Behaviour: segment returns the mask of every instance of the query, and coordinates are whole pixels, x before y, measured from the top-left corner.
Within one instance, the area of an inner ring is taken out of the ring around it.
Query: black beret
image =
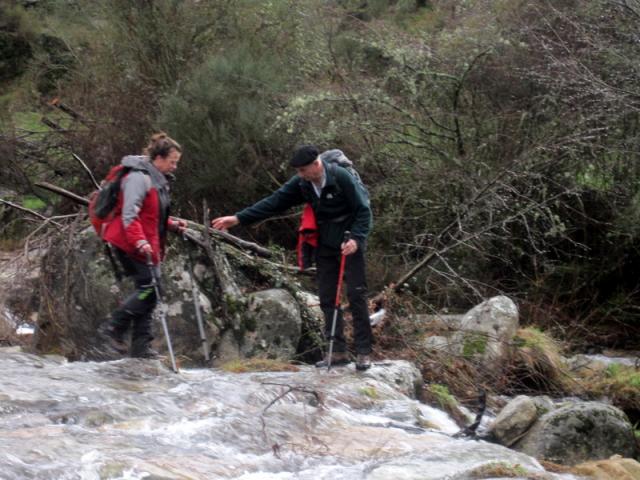
[[[289,163],[293,167],[302,167],[307,165],[313,162],[319,155],[318,149],[312,145],[305,145],[298,148],[295,152]]]

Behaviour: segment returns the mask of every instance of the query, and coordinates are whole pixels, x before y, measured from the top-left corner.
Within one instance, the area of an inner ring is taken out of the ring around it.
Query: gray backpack
[[[364,184],[359,174],[353,166],[353,162],[347,158],[345,154],[340,149],[333,149],[323,152],[320,156],[320,158],[328,163],[333,170],[338,166],[343,168],[348,171],[355,180],[356,184],[366,200],[367,206],[370,206],[370,199],[368,189]]]

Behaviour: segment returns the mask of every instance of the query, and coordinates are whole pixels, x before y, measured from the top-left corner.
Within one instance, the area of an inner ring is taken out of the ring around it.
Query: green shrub
[[[23,8],[19,6],[11,6],[5,3],[0,5],[0,83],[20,76],[25,70],[33,54],[33,48],[31,43],[34,39],[36,29]]]
[[[260,182],[268,181],[263,174],[268,165],[274,166],[282,162],[281,158],[269,158],[273,146],[268,131],[273,118],[274,101],[283,91],[285,86],[281,66],[276,58],[263,55],[256,57],[246,48],[239,47],[234,50],[212,56],[192,73],[181,89],[175,94],[166,97],[162,103],[160,124],[180,140],[185,150],[177,185],[178,194],[191,201],[205,196],[216,199],[216,209],[232,209],[241,206],[251,199],[256,199],[256,189],[265,187]]]

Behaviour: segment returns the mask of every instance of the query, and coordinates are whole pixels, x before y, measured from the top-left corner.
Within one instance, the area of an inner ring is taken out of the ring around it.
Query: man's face
[[[165,157],[158,155],[154,158],[153,163],[156,168],[163,174],[172,173],[177,169],[177,165],[179,161],[181,156],[180,152],[173,148],[172,148],[167,156]]]
[[[300,167],[296,167],[296,172],[302,179],[313,182],[318,182],[322,179],[323,171],[323,166],[322,162],[319,157],[311,163],[307,165]]]

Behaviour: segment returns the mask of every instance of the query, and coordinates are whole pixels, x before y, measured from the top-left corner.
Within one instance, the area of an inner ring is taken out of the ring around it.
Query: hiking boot
[[[331,366],[341,366],[349,364],[351,361],[347,352],[333,352],[331,359]],[[328,354],[322,361],[320,361],[315,364],[316,368],[327,368],[329,364]]]
[[[356,364],[356,370],[361,371],[368,370],[371,366],[371,361],[369,355],[363,354],[359,354],[357,355]]]
[[[151,347],[151,341],[134,341],[131,348],[130,355],[132,358],[151,359],[157,359],[161,358],[160,354]]]
[[[103,324],[99,330],[99,334],[104,338],[107,348],[120,355],[126,355],[128,351],[128,346],[124,339],[124,334],[119,333],[111,325],[107,324]]]
[[[130,355],[132,358],[151,359],[157,359],[161,358],[160,354],[156,351],[152,349],[150,345],[144,345],[146,346],[136,348],[132,348]]]

